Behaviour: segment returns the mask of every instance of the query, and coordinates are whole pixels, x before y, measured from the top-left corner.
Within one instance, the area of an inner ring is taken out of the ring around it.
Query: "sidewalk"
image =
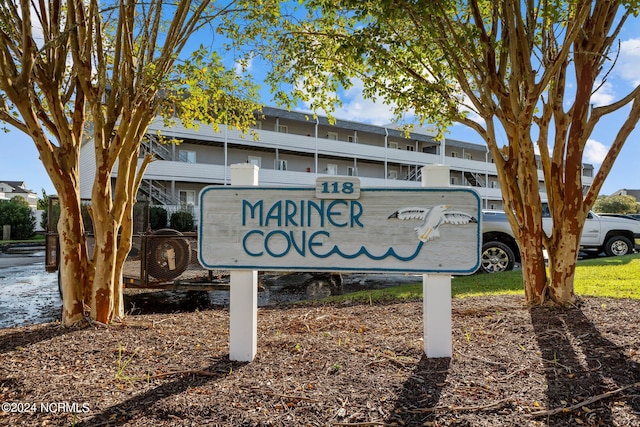
[[[20,266],[33,264],[43,262],[45,257],[44,248],[40,251],[35,253],[29,254],[8,254],[0,253],[0,269],[10,267]]]
[[[0,244],[0,254],[30,254],[36,252],[41,252],[45,250],[45,241],[39,242],[12,243]]]

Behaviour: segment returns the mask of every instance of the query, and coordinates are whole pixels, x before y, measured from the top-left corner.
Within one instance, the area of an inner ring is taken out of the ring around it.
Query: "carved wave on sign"
[[[333,249],[325,254],[317,254],[317,258],[327,258],[334,254],[346,259],[354,259],[361,256],[365,256],[372,260],[378,261],[386,259],[390,257],[396,258],[397,260],[405,262],[415,259],[420,252],[424,243],[425,242],[420,241],[415,250],[414,253],[408,256],[402,256],[396,253],[395,248],[390,248],[382,255],[377,255],[371,254],[363,245],[358,252],[351,254],[344,253],[338,246],[334,246]]]

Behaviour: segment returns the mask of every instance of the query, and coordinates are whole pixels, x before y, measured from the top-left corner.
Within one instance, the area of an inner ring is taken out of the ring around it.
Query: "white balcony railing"
[[[198,130],[188,129],[180,124],[170,128],[164,128],[162,121],[157,121],[149,127],[150,133],[161,129],[163,136],[221,142],[226,141],[230,144],[240,144],[246,147],[281,149],[300,153],[324,155],[417,166],[442,163],[442,157],[438,155],[363,144],[352,143],[308,136],[289,134],[256,129],[259,139],[254,141],[252,134],[243,135],[240,131],[221,125],[217,133],[210,126],[200,126]],[[169,180],[215,184],[229,183],[230,172],[225,170],[224,165],[196,163],[185,167],[185,163],[173,161],[156,161],[150,164],[145,175],[146,179]],[[260,185],[289,185],[293,182],[299,185],[314,185],[317,175],[314,173],[260,169]],[[445,162],[453,169],[473,172],[478,174],[496,176],[497,172],[495,164],[480,160],[446,157]],[[421,182],[364,177],[360,177],[363,187],[377,187],[420,186]],[[501,199],[500,189],[480,187],[474,187],[482,198]],[[594,178],[583,176],[583,184],[589,186]],[[545,179],[540,169],[538,175],[540,182]]]
[[[271,131],[257,130],[258,140],[254,141],[252,135],[244,135],[239,131],[220,125],[219,132],[215,132],[211,127],[202,126],[196,131],[179,125],[169,128],[162,127],[162,122],[156,122],[148,129],[152,132],[160,129],[165,137],[188,138],[193,139],[195,135],[200,140],[221,142],[226,140],[229,144],[240,144],[247,147],[279,149],[308,154],[313,154],[335,156],[350,159],[354,158],[373,161],[414,165],[438,164],[442,162],[442,157],[438,155],[365,144],[352,143],[300,135],[281,133]],[[455,168],[480,173],[496,174],[495,165],[484,161],[447,157],[445,162]]]

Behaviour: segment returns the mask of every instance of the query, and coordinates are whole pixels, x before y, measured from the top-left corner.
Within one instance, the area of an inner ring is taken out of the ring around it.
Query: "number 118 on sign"
[[[316,197],[320,199],[358,199],[360,196],[360,179],[353,177],[319,177],[316,181]]]

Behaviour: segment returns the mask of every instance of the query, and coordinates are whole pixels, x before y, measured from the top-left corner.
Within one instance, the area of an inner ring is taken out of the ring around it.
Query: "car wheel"
[[[493,241],[483,244],[482,249],[480,271],[487,273],[492,273],[512,270],[515,262],[515,255],[509,246],[499,241]]]
[[[630,254],[632,251],[632,245],[630,240],[623,236],[613,236],[606,241],[604,249],[607,256],[620,256]]]

